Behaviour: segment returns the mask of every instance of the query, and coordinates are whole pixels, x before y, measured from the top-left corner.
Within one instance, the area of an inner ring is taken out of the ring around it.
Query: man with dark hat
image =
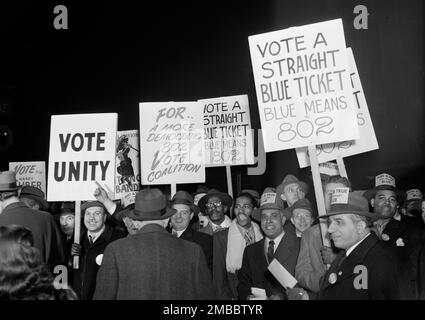
[[[209,220],[206,214],[200,210],[199,210],[198,214],[192,219],[191,226],[195,231],[199,231],[200,229],[208,225]],[[208,193],[208,187],[204,185],[198,185],[196,191],[193,195],[193,199],[195,200],[193,202],[197,207],[200,199]]]
[[[132,220],[134,225],[139,231],[135,234],[110,244],[105,251],[104,260],[98,275],[94,299],[101,300],[206,300],[214,298],[213,288],[205,257],[199,245],[176,237],[165,230],[171,216],[175,214],[176,210],[168,207],[165,195],[158,189],[147,189],[139,191],[136,196],[134,209],[125,211],[125,215]]]
[[[313,220],[313,210],[311,204],[309,200],[304,198],[295,202],[288,210],[291,212],[292,216],[290,220],[294,226],[297,237],[301,238],[303,232],[310,228],[312,224]]]
[[[171,207],[177,211],[175,214],[170,217],[170,228],[167,230],[179,238],[193,242],[199,245],[202,249],[205,255],[209,269],[212,270],[213,256],[213,240],[210,235],[193,230],[190,226],[190,222],[194,215],[198,214],[200,210],[193,202],[192,196],[187,191],[178,191],[173,197],[171,201]]]
[[[82,214],[86,231],[81,234],[80,244],[72,243],[71,256],[80,256],[79,267],[74,273],[74,289],[80,300],[91,300],[93,296],[96,285],[96,278],[99,267],[102,264],[103,254],[107,245],[112,242],[125,236],[126,234],[105,224],[107,217],[106,208],[98,201],[88,201],[82,204],[81,209]]]
[[[11,171],[0,172],[0,226],[5,226],[15,224],[28,228],[32,231],[34,238],[34,246],[40,250],[43,261],[47,263],[53,270],[56,265],[60,265],[64,263],[64,255],[59,228],[56,224],[52,215],[46,212],[32,209],[19,200],[18,195],[18,190],[22,188],[17,185],[15,172]]]
[[[285,227],[285,222],[291,218],[291,213],[283,208],[283,204],[276,194],[266,189],[261,198],[261,206],[257,211],[261,218],[261,227],[265,235],[265,238],[245,248],[242,261],[242,266],[238,273],[238,279],[239,283],[237,288],[239,297],[242,300],[256,298],[251,293],[251,287],[260,288],[264,289],[268,299],[276,300],[279,299],[286,299],[285,289],[268,269],[268,265],[275,259],[293,276],[295,274],[295,270],[299,249],[299,242],[292,228]]]
[[[421,203],[422,205],[423,195],[420,189],[411,189],[406,192],[406,198],[401,207],[401,213],[398,220],[400,220],[410,224],[412,224],[423,230],[425,226],[421,213],[422,213]],[[398,217],[393,217],[396,219]]]
[[[229,227],[232,221],[227,214],[232,205],[233,200],[231,196],[227,194],[211,188],[205,196],[201,198],[198,204],[200,209],[208,215],[209,221],[208,225],[200,229],[199,231],[207,234],[212,235],[216,232],[220,231]]]
[[[417,248],[421,241],[421,232],[420,228],[408,223],[404,221],[397,221],[394,217],[400,205],[404,201],[405,194],[403,191],[396,189],[395,178],[388,174],[384,173],[375,177],[375,188],[365,192],[364,196],[369,200],[374,212],[381,216],[374,224],[377,234],[384,243],[393,250],[401,263],[404,275],[409,279],[408,284],[411,288],[410,293],[412,297],[415,295],[417,268],[417,259],[416,255],[418,252]]]
[[[283,180],[281,184],[277,186],[276,191],[281,200],[287,202],[288,207],[291,207],[297,200],[305,198],[308,192],[308,186],[306,182],[301,181],[295,176],[289,173]]]
[[[24,203],[30,208],[37,210],[45,211],[48,210],[49,206],[47,201],[45,200],[45,196],[44,192],[40,189],[32,186],[24,186],[21,190],[19,197],[20,201]]]
[[[367,200],[358,194],[350,193],[348,188],[337,190],[333,195],[330,210],[327,215],[320,216],[320,218],[327,218],[329,225],[328,232],[336,247],[342,249],[322,279],[320,290],[317,298],[321,300],[363,300],[398,299],[402,297],[400,290],[400,277],[398,265],[391,251],[386,248],[375,234],[371,232],[372,222],[379,218],[378,213],[370,213]],[[298,288],[287,289],[288,294],[291,299],[307,299],[311,298],[304,289]]]

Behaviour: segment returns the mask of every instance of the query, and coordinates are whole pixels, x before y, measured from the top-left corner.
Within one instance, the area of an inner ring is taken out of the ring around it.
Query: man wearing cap
[[[299,250],[299,242],[292,228],[285,227],[285,222],[291,218],[291,213],[283,208],[283,203],[278,197],[276,193],[270,192],[266,189],[262,196],[260,209],[256,210],[260,213],[261,227],[266,237],[262,240],[246,247],[243,255],[242,266],[238,274],[238,291],[239,299],[251,299],[256,297],[252,294],[251,287],[264,289],[268,299],[286,299],[287,297],[284,288],[272,274],[268,269],[268,265],[275,259],[293,276],[295,272],[295,267]]]
[[[235,218],[228,229],[223,230],[214,234],[213,238],[214,244],[214,253],[213,280],[217,298],[223,300],[237,299],[238,295],[237,290],[238,280],[237,276],[242,264],[243,252],[247,246],[256,242],[260,241],[263,237],[260,227],[251,219],[252,212],[256,209],[257,205],[256,199],[249,193],[245,193],[241,192],[235,200],[234,209]]]
[[[209,220],[205,213],[200,210],[199,210],[198,214],[192,219],[191,226],[195,231],[199,231],[202,228],[208,224]],[[209,188],[204,185],[198,185],[196,191],[193,195],[194,203],[197,207],[200,199],[208,193],[208,189]]]
[[[231,219],[226,215],[231,207],[233,201],[231,196],[227,194],[214,189],[211,189],[206,195],[199,200],[199,206],[200,210],[208,215],[209,221],[208,225],[200,229],[200,233],[201,232],[211,235],[211,236],[216,232],[220,231],[229,227],[231,223]]]
[[[19,197],[20,201],[24,203],[30,208],[37,210],[45,211],[48,210],[49,206],[47,201],[45,200],[45,196],[44,192],[40,189],[32,186],[24,186],[21,190]]]
[[[86,231],[81,234],[80,244],[73,243],[71,253],[72,256],[80,256],[79,267],[74,273],[74,289],[80,300],[91,300],[93,296],[96,284],[96,276],[100,265],[102,264],[103,254],[108,244],[125,236],[124,233],[105,224],[107,217],[106,208],[98,201],[89,201],[82,204],[81,209],[82,214]]]
[[[195,205],[194,205],[192,196],[187,191],[178,191],[173,197],[171,201],[171,207],[177,211],[170,219],[170,224],[171,228],[169,230],[171,233],[179,238],[193,242],[199,245],[202,249],[205,255],[209,269],[212,271],[213,255],[213,241],[210,235],[193,230],[190,226],[190,222],[194,215],[199,213],[199,208]]]
[[[283,180],[281,184],[277,186],[276,191],[281,200],[287,202],[288,207],[290,207],[297,201],[304,198],[307,194],[308,190],[308,186],[305,182],[298,180],[298,178],[291,174],[288,174]]]
[[[375,213],[370,213],[367,200],[360,195],[351,192],[347,189],[334,193],[330,211],[326,215],[319,217],[328,219],[328,232],[336,247],[342,249],[324,276],[317,298],[321,300],[365,300],[400,299],[402,296],[400,292],[399,269],[392,252],[388,250],[371,230],[372,223],[380,216]],[[288,290],[288,295],[292,298],[304,299],[313,298],[304,289],[294,288]]]
[[[295,228],[295,231],[298,238],[301,238],[303,232],[307,231],[311,227],[313,220],[313,210],[311,204],[309,200],[305,198],[297,200],[288,210],[292,213],[291,221]]]
[[[28,228],[32,231],[34,238],[34,246],[39,249],[43,260],[53,269],[57,265],[64,264],[64,255],[59,228],[56,224],[52,215],[46,212],[32,209],[19,200],[18,195],[18,190],[22,188],[16,184],[16,177],[15,172],[10,171],[0,172],[0,226],[5,226],[15,224]]]
[[[133,221],[134,226],[140,230],[135,234],[119,240],[109,245],[105,251],[104,259],[97,278],[97,284],[94,299],[103,300],[206,300],[214,298],[212,282],[204,254],[199,245],[176,237],[169,233],[165,229],[169,222],[169,218],[176,213],[176,210],[168,207],[165,195],[158,189],[147,189],[139,191],[136,196],[134,209],[125,211],[125,215]]]
[[[411,189],[406,192],[406,198],[401,207],[401,214],[399,214],[399,220],[403,221],[407,223],[412,224],[424,230],[425,226],[421,213],[421,209],[422,211],[421,205],[423,198],[422,192],[418,189]],[[396,215],[394,218],[397,219]]]

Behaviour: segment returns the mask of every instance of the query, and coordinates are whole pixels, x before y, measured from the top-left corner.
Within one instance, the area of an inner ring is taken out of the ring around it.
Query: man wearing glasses
[[[226,214],[229,210],[231,206],[233,201],[231,196],[227,194],[211,188],[205,196],[201,198],[198,204],[200,209],[208,215],[209,221],[208,225],[199,230],[199,231],[207,234],[212,235],[216,232],[229,228],[232,221]]]

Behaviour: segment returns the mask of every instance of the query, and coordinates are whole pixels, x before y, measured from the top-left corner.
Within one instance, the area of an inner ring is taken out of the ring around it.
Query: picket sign
[[[176,193],[176,183],[172,183],[171,186],[171,193],[170,198],[172,198]]]
[[[226,166],[226,172],[227,182],[227,186],[228,194],[234,199],[233,195],[232,178],[231,168],[230,166]],[[230,208],[229,207],[230,214],[230,218],[233,218],[233,214],[232,211],[234,211]]]
[[[345,164],[343,160],[343,157],[339,154],[337,157],[337,163],[339,172],[341,177],[344,177],[348,179],[348,175],[346,169]]]
[[[80,244],[80,234],[81,214],[81,201],[76,201],[75,204],[75,220],[74,239],[74,243],[79,244]],[[73,259],[73,269],[79,269],[79,256],[74,256]]]
[[[319,216],[325,215],[326,213],[322,184],[320,176],[319,167],[318,161],[316,153],[316,145],[311,145],[313,146],[308,146],[308,150],[310,157],[311,168],[312,174],[315,193]],[[322,240],[323,245],[330,247],[330,242],[328,238],[326,238],[327,231],[327,227],[326,223],[320,223],[320,225]]]

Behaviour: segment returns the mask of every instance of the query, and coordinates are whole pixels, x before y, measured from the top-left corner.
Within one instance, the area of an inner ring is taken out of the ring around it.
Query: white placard
[[[331,205],[336,204],[347,204],[348,202],[349,188],[337,188],[333,191],[331,199]]]
[[[317,147],[317,154],[319,163],[337,159],[338,155],[342,157],[346,157],[374,150],[379,149],[379,147],[370,115],[368,107],[353,54],[351,48],[347,48],[348,59],[350,70],[351,86],[354,98],[353,101],[356,104],[358,128],[359,127],[360,138],[356,140],[345,141],[319,145]],[[310,161],[307,152],[307,148],[297,148],[296,150],[300,168],[306,167],[310,165]]]
[[[277,194],[276,193],[268,192],[267,193],[263,193],[261,197],[260,204],[261,206],[265,204],[273,204],[275,203]]]
[[[202,104],[204,115],[204,121],[205,163],[208,166],[219,166],[242,165],[254,164],[254,156],[251,125],[248,95],[240,95],[238,96],[232,96],[198,100]]]
[[[384,173],[375,177],[375,187],[382,185],[389,185],[394,187],[394,189],[396,185],[395,180],[395,178],[388,174]]]
[[[35,161],[33,162],[9,162],[9,170],[16,172],[16,179],[18,185],[31,186],[41,189],[46,196],[46,180],[45,161]]]
[[[155,102],[153,103],[140,103],[140,130],[141,148],[143,151],[143,156],[141,160],[142,184],[150,185],[161,184],[194,183],[205,183],[204,149],[203,130],[203,112],[202,105],[197,102]]]
[[[407,191],[406,192],[406,201],[413,200],[422,200],[423,196],[422,192],[418,189],[411,189]]]
[[[115,190],[115,199],[121,199],[128,194],[136,194],[140,189],[141,176],[140,175],[140,155],[139,130],[128,130],[126,131],[118,131],[117,135],[116,152]]]
[[[286,287],[292,288],[297,284],[297,280],[287,271],[277,259],[273,259],[271,263],[269,264],[268,269],[279,282],[283,287],[288,288]]]
[[[331,176],[339,175],[339,169],[337,164],[330,162],[319,163],[319,171],[321,174],[325,174]]]
[[[342,20],[338,19],[329,21],[262,34],[249,37],[249,42],[264,143],[265,151],[268,152],[355,139],[359,137],[355,106],[351,89],[350,76]]]
[[[114,198],[115,158],[115,149],[118,115],[113,113],[89,114],[55,115],[51,117],[51,123],[48,176],[48,201],[62,201],[95,200],[93,193],[96,187],[96,180],[105,188],[110,198]]]

